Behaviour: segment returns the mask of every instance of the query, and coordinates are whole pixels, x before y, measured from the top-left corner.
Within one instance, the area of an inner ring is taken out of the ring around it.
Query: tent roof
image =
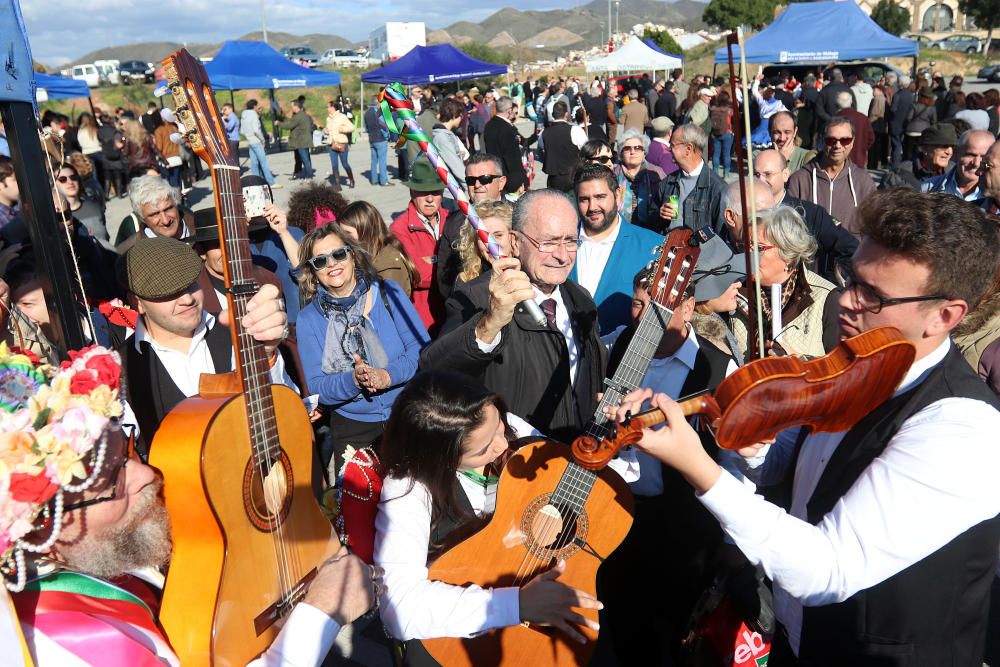
[[[58,75],[53,75],[35,72],[34,79],[37,88],[45,90],[49,99],[57,99],[90,97],[91,93],[85,82]]]
[[[918,55],[918,43],[896,37],[886,32],[859,8],[853,0],[793,3],[769,26],[756,35],[746,40],[746,62],[751,63],[824,63],[853,60]],[[715,63],[728,63],[727,48],[721,47],[715,51]],[[734,59],[740,52],[734,47]]]
[[[508,70],[507,66],[483,62],[471,57],[448,43],[430,46],[416,46],[400,58],[380,68],[362,75],[362,81],[369,83],[378,83],[385,84],[395,82],[409,85],[456,81],[505,74]]]
[[[325,86],[332,86],[340,83],[340,74],[335,72],[322,72],[303,67],[287,59],[266,43],[258,41],[226,41],[221,50],[205,67],[214,90],[268,89]]]
[[[637,36],[633,35],[625,44],[616,51],[606,56],[586,61],[586,72],[642,71],[660,69],[670,69],[681,67],[683,63],[679,57],[670,55],[653,50]]]
[[[663,51],[655,41],[651,39],[644,39],[643,43],[658,53],[683,60],[683,55],[671,54]]]

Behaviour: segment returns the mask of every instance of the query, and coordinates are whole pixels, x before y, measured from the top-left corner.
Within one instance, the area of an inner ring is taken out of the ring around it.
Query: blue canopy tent
[[[409,85],[451,82],[505,74],[509,71],[506,65],[499,65],[480,61],[471,57],[449,44],[441,44],[432,46],[416,46],[401,58],[382,67],[362,75],[362,82],[383,84],[398,82]]]
[[[335,72],[322,72],[303,67],[287,59],[266,43],[257,41],[226,41],[221,50],[205,67],[214,90],[269,89],[304,87],[331,86],[340,84],[340,74]]]
[[[645,44],[658,53],[683,60],[685,58],[681,55],[668,53],[658,46],[658,44],[653,40],[649,38],[642,40]]]
[[[793,3],[770,25],[759,33],[745,41],[746,62],[775,64],[820,63],[893,57],[917,56],[919,48],[917,42],[896,37],[884,31],[853,1],[816,2]],[[714,63],[728,63],[727,47],[721,47],[715,51]],[[739,58],[739,47],[733,48],[734,60]]]
[[[85,82],[58,75],[52,75],[34,72],[34,80],[37,88],[44,89],[49,99],[83,98],[90,97],[90,91]]]

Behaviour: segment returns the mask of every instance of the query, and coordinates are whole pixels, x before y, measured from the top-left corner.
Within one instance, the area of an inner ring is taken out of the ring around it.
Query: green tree
[[[911,15],[908,9],[900,6],[893,0],[879,0],[871,13],[871,18],[888,33],[898,36],[910,29],[911,23]]]
[[[773,21],[777,0],[711,0],[703,13],[702,19],[707,24],[723,29],[733,29],[742,25],[759,28]]]
[[[469,42],[457,45],[459,49],[468,55],[474,58],[482,61],[496,64],[509,65],[512,60],[512,56],[510,52],[495,49],[487,45],[480,42]]]
[[[643,35],[643,39],[652,39],[661,49],[667,53],[675,55],[681,55],[683,50],[673,37],[665,30],[662,31],[649,28],[646,28]]]
[[[959,8],[963,14],[972,18],[978,28],[987,30],[987,40],[983,53],[988,56],[991,45],[993,29],[1000,26],[1000,0],[959,0]]]

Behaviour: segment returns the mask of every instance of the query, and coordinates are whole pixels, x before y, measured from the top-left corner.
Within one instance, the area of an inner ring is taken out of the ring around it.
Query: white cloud
[[[253,0],[217,0],[209,3],[199,0],[21,0],[22,11],[35,59],[50,65],[62,64],[99,48],[140,42],[167,41],[183,43],[219,42],[261,29],[260,3]],[[341,36],[354,41],[365,40],[371,30],[387,21],[425,21],[430,31],[461,20],[479,21],[495,11],[508,6],[524,9],[539,9],[532,0],[504,0],[472,5],[466,0],[440,0],[430,3],[403,3],[386,0],[350,0],[334,2],[311,0],[265,0],[266,25],[269,30],[299,34],[319,33]],[[555,6],[572,6],[579,3],[572,0],[554,0],[544,4]]]

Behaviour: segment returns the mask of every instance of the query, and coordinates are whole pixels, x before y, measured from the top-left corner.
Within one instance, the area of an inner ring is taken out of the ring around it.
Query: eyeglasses
[[[680,143],[675,143],[671,142],[670,145],[671,150],[675,152],[680,148],[684,146],[693,145],[691,144],[686,142]]]
[[[610,156],[600,155],[602,156],[595,156],[587,159],[588,162],[598,162],[606,165],[612,162],[613,158]]]
[[[827,147],[832,147],[839,143],[842,146],[846,147],[853,143],[855,137],[834,137],[826,136],[824,140]]]
[[[987,172],[993,170],[994,166],[987,158],[983,158],[980,164],[980,168],[983,172]]]
[[[66,183],[70,181],[80,182],[80,177],[76,174],[69,175],[62,175],[58,176],[56,180],[60,183]]]
[[[758,253],[762,253],[766,251],[772,249],[774,249],[778,246],[761,243],[756,243],[756,249]]]
[[[638,146],[623,146],[622,149],[623,152],[645,152],[645,149],[640,145]]]
[[[110,493],[90,499],[71,503],[64,504],[63,509],[64,513],[98,504],[116,499],[118,496],[118,489],[122,475],[122,471],[126,464],[133,458],[135,434],[133,430],[128,436],[124,436],[125,443],[124,450],[117,463],[113,468],[107,468],[108,474],[108,480],[111,486]]]
[[[852,269],[844,268],[845,282],[845,288],[850,294],[854,308],[874,314],[879,314],[884,307],[898,304],[939,300],[946,300],[950,297],[940,294],[906,297],[886,298],[877,293],[874,287],[858,280]]]
[[[479,176],[465,176],[465,182],[469,187],[473,187],[480,183],[483,185],[489,185],[495,180],[501,177],[500,175],[490,174]]]
[[[348,257],[351,251],[351,246],[346,246],[335,249],[329,253],[315,256],[308,259],[307,261],[314,271],[318,271],[328,266],[331,260],[335,263],[343,263]]]
[[[547,253],[553,253],[561,246],[568,254],[574,254],[578,251],[581,241],[578,237],[572,239],[554,240],[538,241],[522,231],[518,232],[531,242],[540,252]]]

